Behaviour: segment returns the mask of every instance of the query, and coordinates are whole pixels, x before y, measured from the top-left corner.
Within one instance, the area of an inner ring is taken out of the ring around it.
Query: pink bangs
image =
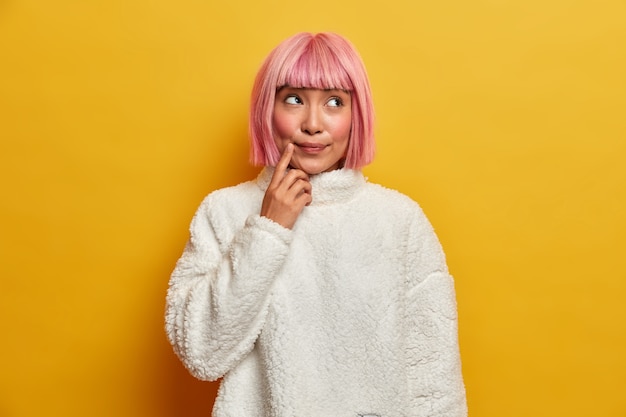
[[[324,42],[324,34],[320,34],[316,37],[312,38],[310,42],[303,44],[299,50],[290,51],[289,56],[285,56],[284,64],[277,75],[276,87],[290,86],[295,88],[340,89],[346,91],[353,91],[353,85],[347,70],[337,55],[339,51],[331,49],[329,44]]]

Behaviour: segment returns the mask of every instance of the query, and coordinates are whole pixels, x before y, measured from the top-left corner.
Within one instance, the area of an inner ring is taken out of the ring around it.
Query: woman
[[[372,100],[367,76],[360,57],[350,43],[338,35],[300,33],[284,41],[271,52],[260,69],[253,88],[250,116],[251,162],[265,166],[256,180],[213,192],[203,201],[191,224],[191,237],[172,275],[167,299],[166,332],[177,354],[193,375],[206,381],[223,377],[212,415],[219,417],[253,417],[463,416],[467,415],[458,346],[454,285],[437,238],[419,206],[403,194],[367,182],[360,169],[372,161],[374,149]]]

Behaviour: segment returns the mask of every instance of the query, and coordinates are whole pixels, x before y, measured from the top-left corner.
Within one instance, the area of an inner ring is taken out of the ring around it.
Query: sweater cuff
[[[248,217],[246,221],[246,226],[256,228],[260,230],[271,234],[275,236],[281,240],[287,245],[291,243],[293,235],[293,231],[283,226],[264,216],[256,214]]]

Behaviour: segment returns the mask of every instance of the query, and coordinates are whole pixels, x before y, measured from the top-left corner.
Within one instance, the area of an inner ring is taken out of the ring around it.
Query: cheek
[[[344,117],[336,120],[333,127],[333,131],[334,135],[337,140],[348,140],[349,138],[352,126],[352,122],[351,117]]]
[[[292,137],[294,128],[294,124],[292,119],[288,117],[283,113],[279,112],[275,112],[273,118],[273,128],[275,136],[275,139],[288,139]]]

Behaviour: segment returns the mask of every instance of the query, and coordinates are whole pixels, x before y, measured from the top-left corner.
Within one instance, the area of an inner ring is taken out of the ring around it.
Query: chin
[[[325,167],[310,166],[304,165],[305,166],[300,165],[302,166],[294,166],[294,167],[303,171],[308,175],[316,175],[327,171],[329,169]]]
[[[308,175],[310,176],[319,174],[320,173],[325,172],[322,170],[314,169],[298,168],[296,168],[301,170],[304,172]]]
[[[314,164],[306,163],[302,164],[292,160],[292,162],[290,166],[295,169],[298,169],[304,172],[308,175],[315,175],[320,173],[324,171],[325,170],[321,167],[315,165],[317,164]]]
[[[291,162],[292,162],[291,167],[304,171],[308,175],[316,175],[322,173],[331,171],[343,168],[344,164],[344,160],[334,162],[330,161],[317,160],[305,159],[303,160],[299,158],[297,159],[293,158]]]

